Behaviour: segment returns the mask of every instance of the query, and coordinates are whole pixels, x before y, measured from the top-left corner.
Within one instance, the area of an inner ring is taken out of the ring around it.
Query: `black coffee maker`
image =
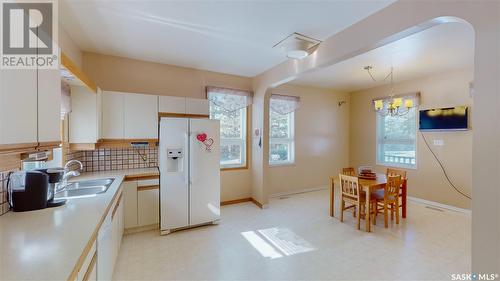
[[[49,196],[50,176],[46,172],[40,171],[23,171],[9,174],[8,186],[9,196],[9,203],[14,212],[32,211],[33,210],[43,209],[49,207],[59,206],[64,204],[65,200],[58,201],[54,204],[53,200],[49,201],[48,198],[53,196]]]
[[[50,168],[46,169],[38,169],[35,171],[39,171],[48,175],[48,181],[47,202],[47,206],[48,208],[53,207],[55,207],[63,205],[66,203],[66,199],[55,199],[54,197],[56,193],[57,190],[56,185],[60,182],[62,181],[64,174],[65,170],[62,168]]]

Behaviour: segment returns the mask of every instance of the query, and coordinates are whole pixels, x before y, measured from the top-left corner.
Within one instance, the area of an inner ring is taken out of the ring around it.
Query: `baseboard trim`
[[[229,205],[242,203],[247,202],[251,202],[252,200],[253,199],[249,197],[247,198],[237,199],[233,200],[223,201],[219,204],[222,206],[224,206]]]
[[[292,195],[310,192],[324,190],[328,189],[328,187],[326,186],[323,186],[319,187],[311,188],[296,190],[292,191],[275,193],[270,195],[269,197],[272,198],[276,198],[284,196]]]
[[[254,198],[249,197],[247,198],[237,199],[233,200],[223,201],[219,204],[222,206],[226,206],[229,205],[242,203],[251,202],[257,206],[262,209],[266,209],[266,205],[261,204],[261,203],[254,199]]]
[[[251,198],[252,203],[253,203],[260,208],[263,209],[265,208],[265,206],[253,198]]]
[[[433,201],[423,199],[415,197],[409,196],[407,198],[408,200],[413,202],[431,206],[452,211],[468,214],[470,215],[471,214],[471,210],[457,207],[440,203]]]

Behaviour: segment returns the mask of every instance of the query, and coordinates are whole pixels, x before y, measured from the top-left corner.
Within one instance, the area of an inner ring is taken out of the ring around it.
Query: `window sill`
[[[288,162],[286,163],[269,163],[269,167],[282,167],[295,166],[295,163],[293,162]]]
[[[243,166],[241,167],[228,167],[220,168],[221,173],[223,171],[230,171],[243,170],[247,170],[248,168],[248,166]]]
[[[393,163],[381,163],[377,162],[376,165],[379,166],[391,168],[409,169],[413,170],[417,170],[417,166],[416,164],[414,165],[396,165]]]

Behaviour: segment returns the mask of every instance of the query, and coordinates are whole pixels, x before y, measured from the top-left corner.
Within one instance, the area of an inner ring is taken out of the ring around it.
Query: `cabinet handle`
[[[123,194],[124,193],[121,193],[114,208],[112,212],[112,219],[111,217],[112,221],[118,208],[120,204]]]
[[[87,269],[83,278],[83,281],[87,281],[89,279],[90,275],[90,274],[93,270],[96,265],[96,262],[97,252],[95,252],[89,265]]]
[[[158,185],[146,185],[144,186],[139,186],[137,187],[137,191],[142,191],[149,190],[158,189],[161,187]]]

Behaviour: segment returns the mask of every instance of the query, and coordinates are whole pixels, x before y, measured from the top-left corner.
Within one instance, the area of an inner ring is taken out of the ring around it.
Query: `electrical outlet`
[[[436,139],[434,140],[433,141],[433,145],[436,146],[444,146],[444,140],[440,139]]]

